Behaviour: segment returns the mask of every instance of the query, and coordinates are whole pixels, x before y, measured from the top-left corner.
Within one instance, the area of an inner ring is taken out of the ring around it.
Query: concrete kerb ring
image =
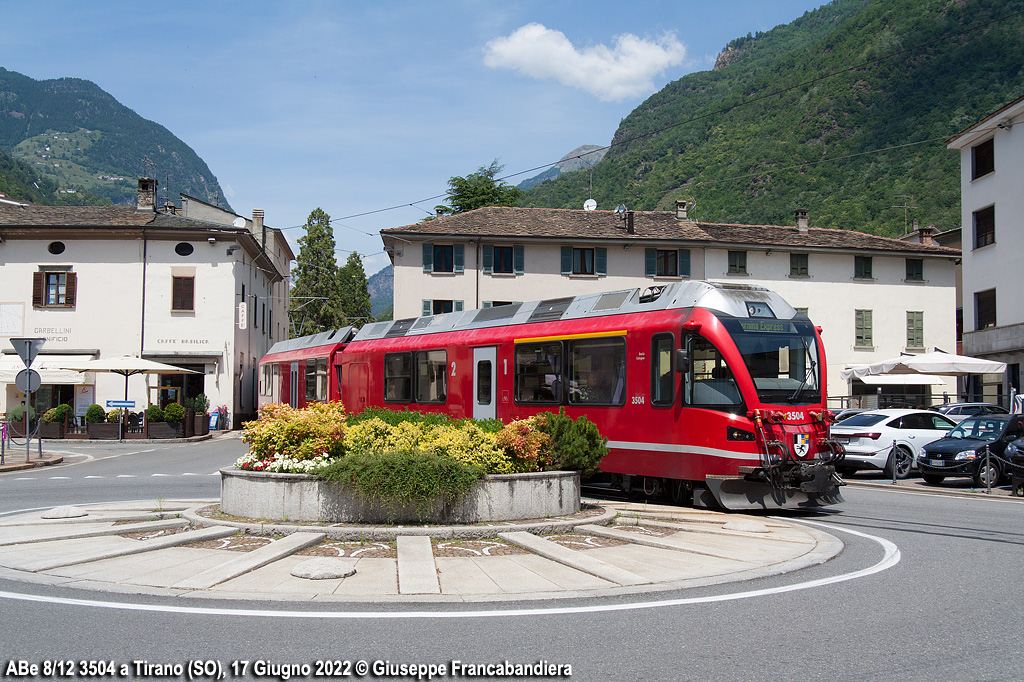
[[[508,522],[503,524],[452,526],[336,526],[325,524],[311,524],[265,523],[257,521],[235,521],[214,519],[201,515],[199,511],[211,505],[205,504],[191,507],[181,512],[181,517],[198,527],[225,526],[238,528],[240,532],[258,535],[288,535],[295,532],[308,531],[324,532],[330,540],[393,540],[400,535],[424,535],[437,539],[475,539],[495,537],[499,532],[524,531],[536,534],[570,533],[579,525],[610,525],[620,514],[619,510],[603,508],[603,514],[578,519],[552,520],[529,523]]]

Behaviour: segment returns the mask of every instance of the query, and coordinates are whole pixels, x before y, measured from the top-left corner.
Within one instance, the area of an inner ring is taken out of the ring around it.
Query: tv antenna
[[[144,166],[142,174],[145,177],[151,177],[151,173],[144,167],[155,169],[157,164],[145,156],[140,159],[140,161]]]
[[[898,198],[904,199],[903,205],[895,205],[890,208],[900,208],[904,210],[905,226],[904,234],[906,233],[908,228],[908,210],[917,210],[918,207],[911,205],[914,199],[912,195],[894,195]]]

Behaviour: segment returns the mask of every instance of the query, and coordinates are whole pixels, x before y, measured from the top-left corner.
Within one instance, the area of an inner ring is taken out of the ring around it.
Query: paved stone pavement
[[[0,577],[111,592],[250,600],[379,602],[436,601],[466,602],[583,597],[649,592],[745,580],[793,571],[822,563],[841,552],[839,539],[811,527],[772,518],[656,505],[606,502],[588,504],[581,514],[529,523],[457,527],[386,527],[364,528],[334,524],[275,525],[270,536],[247,532],[255,523],[223,518],[215,513],[217,500],[175,500],[64,507],[0,519]]]

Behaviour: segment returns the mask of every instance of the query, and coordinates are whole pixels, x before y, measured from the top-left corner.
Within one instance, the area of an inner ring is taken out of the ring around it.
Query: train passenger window
[[[672,364],[672,358],[674,346],[674,336],[670,334],[658,334],[653,337],[652,341],[651,364],[651,404],[660,406],[671,405],[674,400],[674,376]]]
[[[410,402],[412,398],[412,362],[410,353],[385,354],[385,367],[384,376],[385,392],[384,399],[388,402]]]
[[[317,358],[306,360],[305,383],[305,392],[307,401],[326,402],[327,398],[327,358]]]
[[[698,336],[692,336],[688,339],[691,361],[691,367],[685,378],[684,399],[689,405],[727,412],[736,412],[743,402],[738,386],[731,370],[718,350],[709,340]]]
[[[416,352],[416,403],[442,403],[446,401],[446,370],[447,366],[446,351],[442,350]]]
[[[568,399],[571,404],[611,405],[622,405],[625,397],[625,360],[626,354],[624,337],[614,338],[586,339],[569,341],[569,384]]]
[[[477,363],[477,405],[489,405],[491,401],[492,373],[492,363],[488,360],[482,360]]]
[[[274,363],[271,367],[271,377],[270,384],[266,394],[272,398],[271,402],[277,402],[280,383],[279,365]]]
[[[562,395],[561,386],[562,346],[560,342],[546,342],[542,343],[526,343],[515,345],[515,402],[551,404],[560,404]]]

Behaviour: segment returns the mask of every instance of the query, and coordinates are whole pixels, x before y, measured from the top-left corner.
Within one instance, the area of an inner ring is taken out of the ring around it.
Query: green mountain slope
[[[230,210],[215,176],[191,148],[162,126],[142,118],[90,81],[71,78],[38,81],[0,67],[0,149],[25,163],[41,178],[52,180],[57,190],[43,197],[45,203],[96,203],[101,196],[117,204],[130,204],[136,200],[137,179],[141,174],[156,177],[160,183],[160,199],[168,198],[177,203],[180,191]]]
[[[910,218],[945,229],[959,225],[959,154],[946,149],[943,141],[1024,92],[1024,0],[838,0],[786,25],[729,43],[713,71],[690,74],[653,95],[622,121],[606,158],[593,169],[594,198],[605,208],[624,202],[631,209],[671,209],[678,197],[695,201],[692,213],[698,220],[752,224],[790,224],[795,207],[809,209],[812,225],[899,236]],[[578,174],[569,173],[526,191],[521,206],[578,207],[586,196]]]

